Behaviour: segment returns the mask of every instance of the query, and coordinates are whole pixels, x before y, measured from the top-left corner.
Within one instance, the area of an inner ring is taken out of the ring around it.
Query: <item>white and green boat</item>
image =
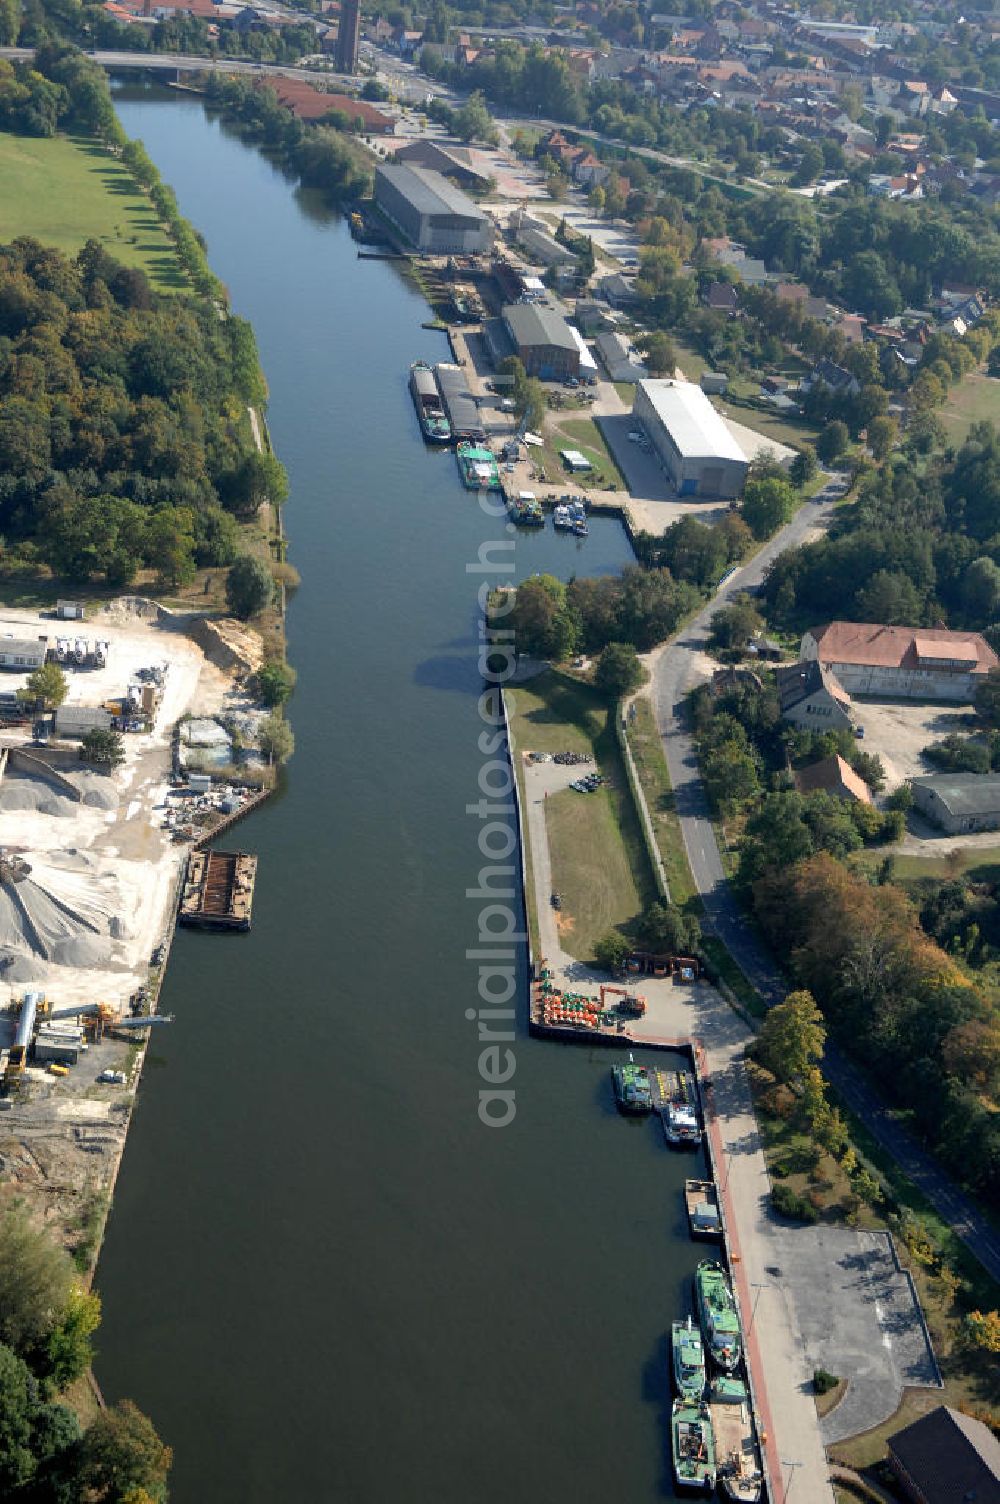
[[[715,1443],[710,1415],[706,1404],[680,1399],[673,1403],[671,1434],[674,1477],[678,1489],[710,1494],[715,1488],[716,1476]]]
[[[673,1321],[671,1332],[672,1360],[674,1381],[677,1392],[681,1398],[697,1403],[703,1399],[706,1385],[706,1360],[700,1333],[689,1315],[687,1321]]]
[[[739,1318],[730,1283],[725,1271],[719,1262],[705,1260],[698,1264],[694,1281],[696,1306],[706,1347],[713,1362],[726,1373],[733,1373],[741,1361],[743,1344]]]

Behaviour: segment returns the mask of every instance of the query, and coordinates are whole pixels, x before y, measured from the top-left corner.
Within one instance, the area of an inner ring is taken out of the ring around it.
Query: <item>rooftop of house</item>
[[[871,803],[871,794],[867,784],[839,754],[834,754],[795,772],[794,779],[797,790],[804,795],[819,792],[831,793],[843,797],[849,797],[864,803]]]
[[[960,671],[985,674],[1000,664],[998,656],[979,633],[876,624],[834,621],[807,634],[815,641],[820,660],[826,663],[842,663],[860,666]]]
[[[780,707],[783,714],[814,694],[825,691],[848,711],[851,704],[850,698],[834,673],[815,660],[809,659],[776,670],[776,684],[779,695]]]

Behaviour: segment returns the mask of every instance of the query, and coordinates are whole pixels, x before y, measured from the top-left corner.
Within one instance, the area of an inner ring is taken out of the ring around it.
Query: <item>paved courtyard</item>
[[[822,1439],[828,1445],[878,1425],[896,1411],[905,1386],[939,1387],[939,1375],[912,1285],[895,1260],[889,1234],[838,1227],[791,1227],[774,1224],[772,1234],[777,1260],[767,1271],[780,1292],[769,1297],[792,1301],[810,1370],[820,1367],[849,1382],[843,1399],[821,1422]],[[762,1299],[758,1317],[766,1317]]]

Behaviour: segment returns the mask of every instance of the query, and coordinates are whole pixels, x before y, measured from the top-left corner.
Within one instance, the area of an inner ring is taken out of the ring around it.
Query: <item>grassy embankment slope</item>
[[[607,703],[589,686],[558,670],[548,670],[537,678],[508,690],[514,763],[523,800],[524,796],[524,753],[578,751],[594,758],[594,766],[608,777],[610,786],[585,795],[566,788],[545,801],[553,884],[563,897],[560,930],[564,950],[578,959],[592,961],[594,943],[615,926],[628,927],[656,893]],[[538,937],[532,886],[529,879],[528,906],[533,946],[537,955]]]
[[[144,270],[157,292],[179,291],[189,287],[171,242],[147,195],[138,188],[128,171],[100,143],[81,137],[34,138],[0,132],[0,245],[20,236],[29,236],[72,257],[91,237],[120,262]]]

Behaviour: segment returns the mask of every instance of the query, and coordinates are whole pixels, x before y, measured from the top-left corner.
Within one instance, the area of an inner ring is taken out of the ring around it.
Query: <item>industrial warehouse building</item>
[[[804,633],[800,650],[800,658],[817,660],[834,674],[848,693],[922,700],[972,701],[977,687],[1000,661],[983,637],[979,633],[837,621]]]
[[[386,163],[376,169],[374,194],[376,205],[412,247],[420,251],[441,254],[474,254],[489,251],[493,238],[493,225],[489,218],[475,203],[440,174],[420,167]]]
[[[563,318],[552,309],[525,303],[510,305],[503,309],[502,317],[514,351],[521,360],[528,375],[545,380],[564,380],[570,377],[579,377],[581,369],[581,342]]]
[[[19,671],[38,669],[46,662],[48,639],[45,637],[20,639],[11,637],[0,639],[0,669]]]
[[[913,792],[915,808],[945,833],[951,835],[1000,828],[1000,774],[943,773],[910,778],[910,784]]]
[[[632,413],[634,419],[643,427],[662,466],[678,495],[711,499],[734,499],[741,494],[748,470],[747,458],[724,422],[700,388],[692,383],[662,379],[641,381],[637,384]]]

